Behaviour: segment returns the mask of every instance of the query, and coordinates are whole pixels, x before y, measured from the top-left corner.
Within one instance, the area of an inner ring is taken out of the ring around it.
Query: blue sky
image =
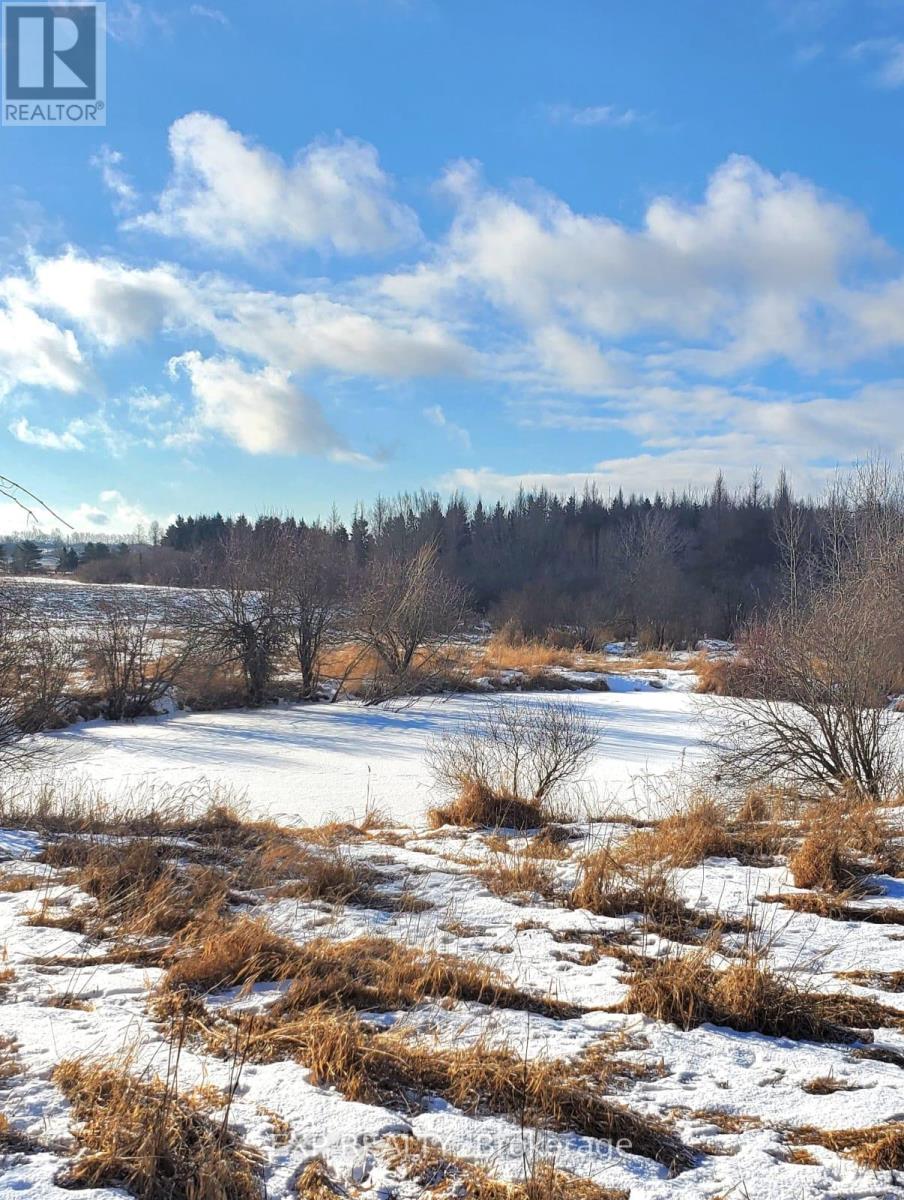
[[[0,129],[0,372],[2,471],[39,493],[80,529],[122,531],[178,511],[289,511],[308,516],[419,486],[493,498],[538,481],[566,492],[594,481],[605,491],[705,487],[720,468],[738,486],[758,467],[767,483],[786,465],[801,492],[816,490],[836,467],[873,451],[904,452],[904,4],[899,0],[562,0],[275,0],[194,4],[109,0],[107,128]],[[13,508],[0,508],[4,528],[22,526]]]

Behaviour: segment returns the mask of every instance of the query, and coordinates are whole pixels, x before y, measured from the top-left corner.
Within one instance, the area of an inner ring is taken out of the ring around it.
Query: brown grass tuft
[[[692,1165],[693,1156],[660,1120],[636,1114],[607,1098],[588,1072],[582,1073],[578,1065],[555,1060],[525,1061],[511,1052],[479,1044],[460,1050],[418,1044],[395,1031],[373,1032],[351,1013],[337,1013],[321,1006],[284,1021],[270,1015],[250,1019],[246,1040],[250,1060],[274,1061],[292,1056],[306,1067],[314,1084],[335,1087],[351,1100],[389,1105],[409,1112],[428,1097],[438,1096],[465,1112],[507,1116],[537,1127],[571,1132],[630,1145],[632,1152],[657,1160],[676,1172]],[[235,1028],[207,1024],[206,1035],[210,1048],[224,1052],[235,1043]]]
[[[212,1120],[209,1101],[197,1093],[181,1095],[159,1080],[142,1081],[112,1061],[63,1060],[55,1070],[52,1078],[72,1105],[75,1124],[72,1132],[83,1151],[66,1170],[63,1187],[124,1187],[141,1200],[262,1200],[261,1156],[229,1132],[226,1119]]]
[[[318,1157],[311,1160],[302,1168],[294,1182],[292,1193],[304,1200],[336,1200],[336,1197],[346,1197],[347,1193],[338,1182],[331,1178],[322,1159]]]
[[[493,1006],[520,1009],[560,1018],[576,1017],[581,1011],[572,1006],[517,989],[507,984],[499,973],[476,961],[417,949],[388,938],[367,935],[346,941],[319,938],[300,944],[274,933],[264,921],[243,917],[231,925],[213,925],[201,940],[189,939],[191,948],[170,967],[161,984],[161,993],[187,989],[196,994],[262,981],[293,981],[285,995],[271,1010],[282,1018],[320,1005],[376,1011],[411,1008],[427,997],[460,1001],[474,1001]]]
[[[792,1131],[788,1140],[797,1145],[818,1145],[850,1158],[865,1169],[893,1171],[904,1169],[904,1122],[897,1121],[866,1128],[832,1131],[810,1128]]]
[[[434,829],[446,825],[494,829],[509,829],[526,830],[540,828],[546,820],[542,805],[536,801],[524,800],[509,794],[499,794],[475,781],[470,781],[464,785],[458,795],[449,805],[433,809],[428,814],[429,826]]]
[[[860,1031],[889,1023],[889,1011],[870,999],[805,990],[752,956],[721,971],[712,967],[710,950],[706,947],[682,956],[662,959],[633,973],[629,994],[619,1007],[626,1012],[638,1012],[687,1030],[706,1023],[729,1027],[741,1032],[758,1032],[768,1036],[820,1042],[849,1043],[869,1039]]]
[[[477,873],[478,877],[493,894],[504,898],[513,897],[541,898],[551,900],[558,899],[558,888],[554,873],[546,860],[528,856],[523,853],[511,853],[501,852],[494,855]]]
[[[397,1136],[387,1140],[390,1150],[388,1161],[391,1168],[406,1179],[415,1182],[422,1191],[438,1197],[449,1196],[462,1197],[466,1200],[628,1200],[629,1192],[622,1190],[605,1188],[593,1181],[555,1168],[551,1162],[543,1161],[532,1164],[530,1172],[523,1180],[508,1182],[493,1178],[484,1167],[443,1152],[439,1147],[410,1136]]]

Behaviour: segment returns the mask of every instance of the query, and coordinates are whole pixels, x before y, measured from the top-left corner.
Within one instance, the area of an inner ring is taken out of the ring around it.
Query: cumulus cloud
[[[163,445],[178,447],[218,434],[251,453],[312,453],[357,461],[310,392],[314,374],[318,392],[337,376],[381,383],[458,375],[496,385],[506,414],[521,424],[584,431],[618,430],[637,440],[638,454],[617,462],[633,479],[651,469],[654,486],[680,486],[723,454],[726,468],[781,461],[794,465],[856,454],[901,439],[900,389],[894,381],[842,395],[815,382],[835,369],[904,347],[904,279],[899,260],[871,231],[863,215],[797,176],[774,174],[746,158],[733,157],[716,169],[696,202],[657,196],[636,225],[573,209],[555,196],[525,186],[512,193],[487,185],[476,163],[452,163],[442,182],[455,210],[448,232],[403,272],[359,276],[286,292],[252,287],[238,278],[165,263],[138,267],[115,257],[92,258],[73,249],[53,257],[32,257],[25,272],[0,281],[0,377],[8,391],[17,384],[77,392],[95,364],[140,342],[153,344],[190,382],[191,400],[165,401],[165,412],[124,400],[115,411],[145,438],[151,420]],[[274,173],[276,195],[301,184],[288,166],[247,145],[222,123],[205,117],[251,158],[252,191],[255,163]],[[796,367],[805,381],[796,397],[765,390],[758,372],[777,363]],[[464,448],[469,437],[428,394],[421,401],[422,416]],[[307,179],[311,162],[307,151],[299,161],[300,179]]]
[[[640,228],[632,229],[603,215],[581,215],[553,196],[538,194],[530,204],[483,185],[468,163],[451,172],[446,184],[460,206],[452,228],[430,262],[382,280],[384,294],[415,309],[455,296],[465,301],[477,293],[531,332],[553,326],[611,341],[642,335],[665,336],[677,349],[704,351],[696,367],[719,373],[780,357],[808,365],[826,351],[819,341],[826,313],[835,315],[848,275],[886,251],[860,214],[795,176],[775,176],[746,157],[733,156],[712,175],[701,203],[687,205],[664,195],[650,203]],[[849,338],[846,351],[856,353],[856,342]]]
[[[171,359],[169,366],[171,376],[186,373],[198,405],[198,420],[201,425],[223,435],[235,444],[253,454],[276,453],[304,453],[327,456],[340,461],[366,460],[350,451],[345,441],[328,423],[318,402],[295,385],[286,372],[270,367],[250,372],[233,358],[205,358],[196,350]]]
[[[27,385],[56,390],[69,394],[78,392],[86,385],[90,374],[73,331],[63,329],[13,297],[2,303],[3,290],[0,286],[0,396],[18,385]]]
[[[367,143],[342,137],[310,144],[290,166],[266,148],[253,144],[221,119],[199,111],[180,118],[170,127],[169,144],[174,169],[155,210],[135,218],[129,225],[173,237],[184,237],[209,247],[247,254],[270,242],[333,250],[343,255],[385,251],[413,242],[418,236],[418,221],[412,210],[393,199],[391,181],[379,164],[376,148]]]

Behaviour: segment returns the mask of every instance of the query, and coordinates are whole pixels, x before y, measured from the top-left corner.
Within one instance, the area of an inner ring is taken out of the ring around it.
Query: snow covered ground
[[[382,809],[395,821],[418,824],[431,802],[425,755],[429,742],[499,703],[500,697],[468,696],[445,699],[430,698],[394,708],[366,707],[354,702],[194,714],[181,713],[122,725],[99,720],[74,726],[44,739],[51,752],[46,768],[81,775],[114,791],[151,779],[173,784],[201,778],[226,784],[245,795],[252,813],[307,825],[331,818],[360,818],[370,805]],[[652,688],[648,679],[609,675],[611,692],[572,693],[558,698],[581,709],[599,735],[599,744],[587,777],[588,793],[597,807],[616,803],[642,818],[655,813],[663,796],[674,796],[676,776],[691,774],[706,751],[700,716],[720,703],[719,698],[691,696],[686,673],[668,672],[664,688]],[[518,696],[524,704],[544,704],[556,699],[539,692]]]
[[[857,1046],[796,1041],[705,1024],[687,1031],[616,1008],[628,993],[628,968],[618,956],[593,951],[606,938],[653,957],[693,951],[643,929],[639,914],[608,918],[537,896],[495,895],[481,871],[499,852],[480,832],[425,829],[425,811],[435,800],[424,756],[428,744],[499,701],[496,697],[467,696],[386,710],[352,703],[165,717],[119,725],[91,721],[45,738],[55,774],[71,786],[80,776],[123,798],[148,781],[174,785],[204,778],[246,794],[249,812],[297,825],[363,817],[368,808],[381,808],[393,827],[350,840],[340,852],[374,871],[386,902],[357,906],[249,894],[235,904],[297,941],[376,934],[489,965],[519,988],[577,1005],[578,1015],[548,1018],[513,1007],[426,1000],[407,1010],[374,1015],[372,1020],[438,1046],[505,1045],[527,1060],[548,1057],[568,1061],[609,1033],[625,1037],[624,1058],[657,1067],[615,1097],[634,1112],[666,1121],[694,1156],[694,1166],[672,1178],[656,1161],[574,1133],[544,1133],[541,1154],[567,1170],[640,1200],[887,1200],[904,1195],[900,1177],[867,1169],[819,1144],[795,1154],[788,1129],[845,1130],[904,1120],[904,1024],[893,1019],[867,1036],[888,1061],[862,1057]],[[148,1015],[148,993],[162,978],[159,967],[90,963],[110,947],[81,933],[27,924],[37,902],[34,891],[3,891],[0,883],[0,935],[9,979],[0,998],[0,1034],[15,1039],[15,1073],[0,1076],[0,1109],[17,1131],[42,1140],[40,1152],[5,1155],[0,1137],[0,1200],[125,1197],[122,1189],[62,1190],[54,1183],[70,1148],[71,1110],[50,1076],[60,1058],[128,1053],[135,1071],[165,1072],[170,1049],[163,1031]],[[386,1151],[387,1134],[406,1133],[437,1140],[445,1151],[483,1162],[497,1178],[516,1179],[535,1156],[535,1132],[506,1117],[468,1114],[437,1098],[412,1111],[346,1100],[337,1089],[315,1086],[303,1064],[289,1060],[245,1065],[231,1111],[232,1127],[265,1155],[267,1195],[289,1200],[301,1165],[319,1154],[346,1195],[413,1200],[424,1191],[401,1178]],[[715,858],[674,874],[679,893],[700,914],[751,923],[773,963],[806,988],[872,997],[893,1010],[904,1009],[902,995],[847,979],[848,971],[892,973],[904,969],[904,880],[881,877],[882,894],[857,903],[901,910],[901,924],[833,920],[762,901],[762,896],[794,890],[785,862],[756,866]],[[600,742],[585,784],[592,813],[663,814],[695,775],[707,750],[705,720],[722,701],[687,694],[688,677],[666,672],[657,679],[613,678],[613,691],[568,695],[598,728]],[[568,895],[588,846],[618,841],[630,828],[598,821],[573,825],[565,857],[548,862],[561,896]],[[0,876],[37,871],[46,840],[26,831],[0,831]],[[229,1087],[232,1065],[189,1043],[179,1065],[180,1084]],[[263,983],[244,996],[229,991],[209,999],[213,1007],[265,1010],[283,990]],[[40,899],[81,903],[88,899],[57,883],[41,885]],[[87,954],[88,965],[45,965],[40,959]],[[60,994],[80,998],[80,1008],[48,1006]],[[744,935],[727,934],[721,952],[738,950]],[[550,696],[527,694],[524,703],[550,703]],[[514,836],[513,851],[529,844]]]

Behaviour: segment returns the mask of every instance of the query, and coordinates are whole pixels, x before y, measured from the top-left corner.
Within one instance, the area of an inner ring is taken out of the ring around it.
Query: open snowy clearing
[[[123,724],[94,721],[72,727],[45,739],[53,751],[47,767],[77,774],[114,791],[151,780],[174,785],[201,778],[228,785],[246,797],[251,813],[293,823],[312,824],[327,819],[360,819],[369,806],[383,809],[394,822],[418,824],[433,800],[425,756],[429,742],[500,702],[498,697],[465,696],[448,699],[425,699],[394,709],[346,702],[200,714],[181,713]],[[691,774],[707,750],[700,717],[720,703],[719,699],[652,687],[644,680],[611,676],[612,692],[573,693],[563,699],[584,711],[600,738],[587,779],[587,795],[600,807],[614,802],[638,816],[653,816],[677,786],[676,776]],[[535,692],[517,697],[526,704],[549,704],[550,696]],[[679,686],[686,686],[687,675],[671,673]]]

